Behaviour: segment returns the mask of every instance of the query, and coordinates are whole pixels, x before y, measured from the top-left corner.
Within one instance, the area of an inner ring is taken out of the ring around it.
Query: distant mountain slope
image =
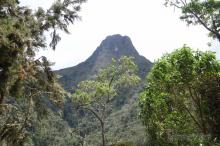
[[[144,78],[147,72],[148,72],[152,65],[152,63],[144,57],[140,55],[139,54],[136,50],[132,43],[130,38],[127,36],[122,36],[118,34],[115,35],[109,36],[104,39],[101,43],[100,45],[95,51],[86,61],[81,63],[76,66],[63,69],[56,71],[59,75],[61,75],[60,81],[67,90],[72,88],[73,86],[77,85],[77,83],[81,81],[89,78],[96,74],[96,73],[99,69],[104,67],[108,64],[111,63],[112,58],[118,59],[122,56],[129,56],[134,57],[134,62],[138,65],[139,69],[139,77]]]

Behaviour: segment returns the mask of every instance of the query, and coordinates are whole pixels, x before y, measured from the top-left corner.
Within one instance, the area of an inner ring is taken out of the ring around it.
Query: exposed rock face
[[[144,78],[147,72],[148,72],[152,65],[152,63],[144,57],[140,55],[139,54],[136,50],[132,43],[130,38],[127,36],[122,36],[118,34],[110,36],[109,36],[104,39],[101,43],[100,45],[95,51],[86,61],[81,63],[76,66],[59,70],[59,71],[56,72],[61,75],[60,81],[64,86],[67,90],[71,88],[81,81],[89,78],[96,74],[96,73],[99,69],[104,67],[108,64],[111,63],[112,58],[118,59],[122,56],[129,56],[134,57],[134,62],[138,65],[139,69],[139,76],[143,78]]]

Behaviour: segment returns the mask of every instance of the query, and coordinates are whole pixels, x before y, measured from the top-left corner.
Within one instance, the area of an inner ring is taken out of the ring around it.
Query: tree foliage
[[[209,31],[209,35],[214,38],[217,38],[219,42],[220,40],[220,32],[219,34],[220,28],[220,10],[219,12],[220,5],[220,1],[216,0],[172,0],[164,0],[166,1],[166,5],[173,6],[176,8],[181,9],[182,13],[182,17],[181,15],[180,19],[186,21],[188,25],[192,24],[194,25],[198,25],[196,24],[202,25],[205,29]]]
[[[183,48],[177,50],[170,54],[165,55],[155,63],[147,78],[147,85],[145,90],[141,94],[139,100],[139,104],[141,108],[141,112],[140,115],[147,130],[149,145],[184,145],[204,143],[206,141],[219,139],[219,135],[216,135],[211,128],[219,129],[215,123],[219,120],[217,113],[220,107],[219,101],[217,102],[219,95],[219,82],[215,79],[219,79],[220,64],[216,59],[214,53],[210,52],[192,51],[188,46],[183,46]],[[211,80],[216,82],[209,82],[210,78]],[[215,108],[211,108],[214,103]],[[215,90],[215,94],[211,93]]]
[[[45,34],[50,32],[51,36],[51,40],[49,44],[50,47],[55,50],[57,44],[61,39],[58,32],[61,31],[68,33],[68,26],[74,22],[75,20],[79,18],[78,14],[81,5],[85,0],[56,0],[49,9],[45,10],[40,7],[36,10],[33,10],[27,7],[20,5],[18,0],[1,0],[0,3],[0,73],[0,110],[3,115],[1,115],[2,123],[0,124],[1,128],[0,139],[12,142],[11,138],[15,138],[15,143],[11,144],[14,145],[21,143],[13,136],[17,134],[18,138],[22,132],[24,128],[20,122],[25,119],[19,119],[23,116],[14,116],[14,118],[9,111],[5,117],[4,114],[8,111],[5,107],[14,106],[8,101],[9,97],[26,98],[24,106],[25,105],[33,105],[36,107],[40,106],[39,97],[50,97],[52,102],[59,103],[64,92],[60,86],[56,83],[56,76],[53,72],[50,67],[52,64],[44,55],[36,59],[36,53],[40,50],[48,47],[47,42],[48,39]],[[16,114],[28,116],[20,111]],[[12,116],[8,118],[13,122],[3,119],[8,116]],[[13,135],[10,134],[10,130],[12,130]],[[14,122],[18,122],[15,125]]]
[[[139,82],[140,78],[136,75],[137,67],[134,63],[131,58],[125,56],[123,57],[122,57],[117,61],[113,59],[112,63],[105,68],[100,70],[97,74],[95,78],[93,80],[89,80],[83,81],[82,82],[78,84],[78,87],[73,95],[73,102],[77,102],[78,106],[79,107],[92,113],[93,116],[99,121],[102,132],[102,145],[104,146],[106,145],[105,128],[106,119],[108,115],[109,112],[111,112],[111,104],[121,87],[122,88],[126,88],[134,86]]]
[[[54,87],[55,81],[55,76],[50,67],[52,64],[43,56],[37,59],[36,58],[36,52],[41,49],[47,47],[46,41],[45,32],[51,32],[51,41],[49,45],[54,50],[58,42],[61,39],[57,31],[63,31],[68,33],[68,25],[74,22],[78,17],[77,13],[80,9],[80,4],[86,0],[69,0],[57,1],[46,11],[40,7],[35,11],[32,10],[27,7],[20,6],[19,1],[15,0],[1,0],[0,5],[0,52],[1,50],[0,59],[0,102],[1,104],[6,96],[13,96],[20,97],[27,89],[40,91],[44,90],[48,91]]]

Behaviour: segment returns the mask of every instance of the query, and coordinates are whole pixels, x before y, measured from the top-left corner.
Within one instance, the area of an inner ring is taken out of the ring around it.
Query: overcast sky
[[[86,60],[99,45],[106,36],[116,34],[120,34],[129,36],[137,50],[143,56],[152,61],[162,56],[162,54],[169,52],[186,44],[193,48],[203,50],[211,50],[215,51],[219,49],[216,49],[219,43],[215,43],[210,49],[207,45],[207,43],[213,41],[207,37],[207,32],[202,26],[193,26],[187,27],[185,23],[179,20],[179,12],[170,7],[168,8],[163,5],[165,0],[149,0],[151,1],[143,0],[88,0],[88,2],[83,5],[80,14],[82,21],[77,21],[70,29],[71,35],[62,34],[62,39],[58,46],[56,51],[45,51],[39,53],[45,55],[52,61],[56,63],[53,69],[58,69],[73,66],[81,62]],[[20,0],[22,4],[35,8],[42,6],[45,8],[49,7],[55,0]]]

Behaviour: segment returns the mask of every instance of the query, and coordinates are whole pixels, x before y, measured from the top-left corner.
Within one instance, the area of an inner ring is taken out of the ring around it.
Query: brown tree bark
[[[1,74],[0,77],[0,104],[2,104],[5,96],[6,91],[7,81],[8,80],[6,75],[5,74]]]
[[[2,91],[0,93],[0,104],[2,104],[3,103],[4,95]]]
[[[102,146],[106,146],[105,135],[105,130],[104,132],[105,129],[104,120],[93,110],[89,108],[84,107],[84,109],[88,110],[89,111],[99,120],[101,127],[102,141]]]
[[[105,146],[106,146],[105,137],[105,131],[104,122],[101,122],[102,136],[102,145]]]

